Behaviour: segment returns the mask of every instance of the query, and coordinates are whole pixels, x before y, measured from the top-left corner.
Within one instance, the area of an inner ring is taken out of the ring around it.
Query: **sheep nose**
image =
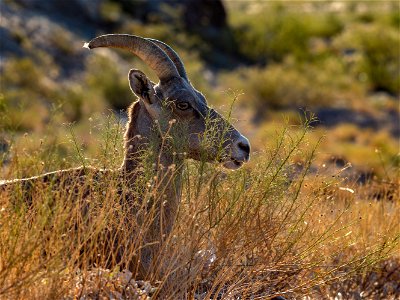
[[[238,146],[240,149],[248,154],[250,153],[250,148],[249,144],[241,141],[241,142],[238,143]]]
[[[244,137],[242,136],[236,143],[237,146],[240,150],[244,156],[244,161],[248,162],[250,155],[250,144],[248,140]]]

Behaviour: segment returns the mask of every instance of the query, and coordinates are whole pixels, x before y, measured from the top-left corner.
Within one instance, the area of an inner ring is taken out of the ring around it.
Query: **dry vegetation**
[[[165,241],[143,281],[138,280],[135,265],[144,246],[142,238],[148,229],[154,215],[148,206],[165,200],[157,194],[157,179],[151,177],[133,190],[127,190],[113,173],[102,174],[102,180],[93,182],[93,176],[100,176],[88,170],[87,175],[74,183],[67,179],[55,187],[38,181],[29,189],[30,199],[18,187],[1,194],[1,237],[0,248],[1,296],[7,298],[56,299],[60,298],[105,297],[140,299],[141,294],[154,297],[177,299],[194,297],[198,299],[240,297],[245,300],[254,297],[268,298],[278,294],[297,299],[303,295],[320,298],[334,297],[340,293],[346,297],[358,296],[391,298],[399,294],[398,282],[399,258],[395,254],[399,249],[399,200],[393,189],[398,189],[394,182],[385,194],[381,185],[360,187],[323,172],[309,173],[318,145],[308,140],[308,124],[293,130],[289,127],[277,133],[276,144],[256,155],[251,165],[242,170],[227,173],[219,167],[200,162],[188,162],[176,167],[184,169],[183,194],[178,220],[170,237]],[[109,158],[105,166],[113,167],[120,157],[110,139],[102,141],[108,150],[102,154]],[[121,130],[120,122],[114,122],[105,137],[116,136]],[[9,169],[18,174],[23,162],[12,161]],[[141,199],[133,208],[127,201],[132,196]],[[86,163],[103,166],[98,159]],[[381,193],[379,201],[372,191]],[[33,156],[30,160],[41,159]]]

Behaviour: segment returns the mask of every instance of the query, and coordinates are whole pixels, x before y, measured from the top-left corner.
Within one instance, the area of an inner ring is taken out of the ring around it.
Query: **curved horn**
[[[151,68],[155,71],[160,81],[166,81],[173,77],[179,77],[179,74],[174,64],[164,51],[151,42],[141,37],[127,34],[109,34],[97,37],[93,39],[87,44],[84,45],[90,49],[101,47],[109,47],[126,49],[139,57]]]
[[[173,62],[174,63],[179,74],[184,79],[189,82],[185,69],[184,65],[181,59],[177,53],[168,45],[161,41],[155,39],[147,38],[145,39],[152,42],[155,44],[163,50],[169,57]]]

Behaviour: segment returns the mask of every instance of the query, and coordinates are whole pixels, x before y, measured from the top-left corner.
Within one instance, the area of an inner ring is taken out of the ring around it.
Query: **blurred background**
[[[242,1],[196,0],[178,1],[144,0],[1,0],[0,5],[0,162],[6,174],[8,162],[28,153],[44,154],[41,161],[31,160],[35,167],[33,173],[53,170],[56,165],[48,163],[56,158],[60,167],[78,164],[74,160],[76,147],[89,157],[95,155],[98,142],[111,111],[124,120],[124,111],[135,98],[129,90],[127,75],[130,68],[139,68],[156,81],[151,70],[128,52],[105,49],[91,51],[81,48],[83,44],[98,35],[108,33],[128,33],[161,40],[172,46],[182,57],[193,85],[205,94],[210,104],[222,112],[227,111],[236,97],[234,112],[236,126],[249,137],[255,154],[274,143],[277,133],[282,127],[301,124],[305,114],[315,113],[319,120],[313,121],[314,129],[309,138],[313,142],[324,136],[315,161],[315,169],[345,170],[344,176],[361,184],[371,179],[398,180],[400,126],[399,122],[400,66],[400,4],[396,1]],[[72,135],[79,146],[70,142]]]

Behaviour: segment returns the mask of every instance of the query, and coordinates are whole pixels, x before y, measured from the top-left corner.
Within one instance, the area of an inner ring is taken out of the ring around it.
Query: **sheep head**
[[[111,34],[97,37],[85,45],[90,49],[101,47],[110,47],[127,49],[140,58],[154,70],[160,80],[157,84],[152,82],[142,71],[134,69],[130,70],[128,78],[131,90],[136,94],[148,113],[152,120],[160,123],[160,119],[176,120],[177,126],[186,128],[187,134],[187,157],[197,160],[216,161],[221,162],[227,169],[237,169],[250,159],[250,145],[248,140],[225,119],[213,109],[209,107],[203,94],[196,90],[191,84],[187,77],[184,65],[175,51],[163,42],[131,35],[121,34]]]

